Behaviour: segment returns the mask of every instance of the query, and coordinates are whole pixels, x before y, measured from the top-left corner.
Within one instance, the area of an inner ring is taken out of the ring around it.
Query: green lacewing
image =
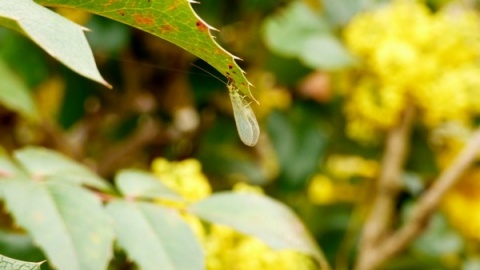
[[[257,120],[253,111],[250,106],[250,104],[245,101],[245,97],[240,94],[238,89],[236,89],[232,83],[227,85],[228,87],[234,115],[235,120],[238,133],[241,140],[245,145],[253,147],[257,144],[259,138],[260,132],[259,126]]]
[[[256,118],[254,113],[250,106],[250,103],[245,102],[245,96],[240,95],[239,89],[235,87],[234,83],[229,79],[229,82],[226,84],[228,88],[231,101],[238,134],[241,140],[245,145],[253,147],[257,144],[259,137],[260,133],[260,129]],[[215,78],[224,83],[221,79],[204,69],[198,66],[192,65],[203,71]]]

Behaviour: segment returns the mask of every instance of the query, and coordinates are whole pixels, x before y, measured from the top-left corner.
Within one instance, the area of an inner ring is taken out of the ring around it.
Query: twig
[[[160,128],[156,122],[151,119],[147,119],[145,123],[142,124],[136,132],[126,139],[120,143],[111,146],[110,148],[106,149],[102,159],[99,160],[97,167],[97,172],[101,175],[108,175],[114,172],[118,167],[121,162],[126,158],[130,157],[141,149],[146,145],[157,139],[160,135]]]
[[[410,218],[406,221],[405,225],[389,237],[380,245],[375,249],[375,255],[359,269],[376,269],[384,262],[401,251],[417,236],[421,233],[426,226],[430,218],[448,189],[452,187],[462,174],[475,160],[480,150],[480,127],[473,134],[470,140],[451,165],[444,170],[429,190],[424,193],[413,208]]]
[[[375,250],[377,245],[384,239],[391,227],[391,222],[395,209],[396,198],[401,189],[401,185],[399,180],[405,159],[406,159],[412,120],[414,115],[413,108],[408,108],[399,124],[389,132],[387,139],[385,153],[382,162],[382,169],[377,184],[372,208],[362,231],[359,249],[359,253],[357,269],[366,269],[373,257],[377,257]]]

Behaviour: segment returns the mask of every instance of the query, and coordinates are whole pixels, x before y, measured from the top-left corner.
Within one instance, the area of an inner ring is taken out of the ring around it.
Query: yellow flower
[[[188,159],[178,162],[169,162],[168,160],[161,158],[156,158],[152,164],[152,171],[164,184],[181,195],[186,199],[190,201],[195,201],[206,197],[211,194],[211,188],[206,177],[201,170],[201,165],[199,161],[194,159]]]
[[[207,229],[197,217],[187,214],[182,214],[183,218],[192,229],[202,244],[206,253],[207,258],[206,262],[208,270],[249,270],[253,269],[264,270],[312,270],[317,269],[313,261],[309,256],[293,251],[284,250],[280,251],[274,250],[256,238],[244,235],[236,231],[225,226],[212,224]],[[163,183],[183,196],[190,201],[195,201],[203,198],[211,194],[211,188],[206,177],[202,174],[200,163],[194,159],[189,159],[178,162],[171,162],[162,158],[156,158],[152,164],[152,171]],[[252,186],[241,182],[236,184],[233,188],[235,192],[250,192],[263,194],[263,190],[259,187]]]
[[[335,178],[346,179],[353,177],[373,178],[377,176],[379,169],[379,165],[377,161],[373,160],[368,160],[358,156],[331,155],[326,162],[326,169],[330,175],[334,176]]]
[[[233,270],[249,270],[253,269],[264,270],[310,270],[317,269],[311,258],[307,256],[294,251],[286,250],[279,251],[271,249],[258,239],[243,235],[227,227],[220,225],[213,225],[209,234],[207,237],[205,245],[207,253],[207,270],[222,270],[226,269]]]
[[[363,69],[351,76],[355,82],[348,91],[343,91],[346,99],[347,134],[358,140],[370,140],[379,138],[379,134],[391,128],[399,121],[399,117],[408,104],[417,107],[422,120],[430,129],[449,121],[472,122],[480,112],[480,102],[478,98],[480,87],[480,19],[476,12],[464,10],[459,7],[442,10],[433,14],[426,6],[416,1],[407,1],[397,0],[379,9],[361,14],[352,20],[345,30],[345,42],[352,52],[363,61]]]
[[[457,228],[460,232],[466,236],[480,241],[480,168],[474,168],[466,173],[453,188],[448,191],[443,200],[442,208],[452,225]]]
[[[354,202],[358,199],[361,192],[361,186],[344,181],[339,179],[335,181],[324,175],[320,174],[314,176],[310,183],[308,187],[308,197],[311,202],[315,204],[326,204],[342,202]]]

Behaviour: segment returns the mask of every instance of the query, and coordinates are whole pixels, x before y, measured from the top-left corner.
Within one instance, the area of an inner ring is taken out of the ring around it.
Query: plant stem
[[[368,249],[361,250],[358,262],[356,268],[358,270],[364,270],[377,269],[385,262],[406,248],[426,227],[432,215],[438,206],[445,193],[451,188],[465,171],[475,160],[480,150],[480,128],[473,133],[471,138],[462,151],[456,158],[439,176],[431,187],[423,193],[414,205],[410,216],[402,227],[394,232],[381,238],[376,235],[376,238],[363,238],[362,241],[370,241],[375,240],[378,242],[370,243],[363,243]],[[374,216],[382,213],[371,212],[370,218],[378,222],[385,220]],[[367,223],[374,222],[370,219]],[[382,224],[376,227],[382,228]]]
[[[386,143],[384,156],[382,162],[382,167],[376,188],[372,208],[362,231],[359,246],[359,256],[356,269],[360,270],[369,269],[370,261],[374,260],[377,255],[375,251],[377,246],[389,232],[395,209],[396,201],[398,194],[401,190],[400,178],[405,160],[407,155],[412,122],[414,113],[413,108],[408,108],[405,112],[399,124],[389,132]]]

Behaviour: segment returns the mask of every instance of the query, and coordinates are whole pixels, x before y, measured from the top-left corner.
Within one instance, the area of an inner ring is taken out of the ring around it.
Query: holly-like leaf
[[[111,227],[111,223],[102,206],[99,198],[81,187],[56,181],[20,181],[12,180],[1,183],[6,207],[13,217],[15,222],[31,234],[34,240],[44,252],[48,259],[50,264],[61,270],[105,270],[112,255],[114,233]]]
[[[0,61],[0,103],[6,107],[18,113],[27,118],[35,120],[38,118],[37,110],[29,90],[28,88],[18,76],[10,70],[8,66],[2,61]]]
[[[0,24],[21,32],[26,35],[52,56],[76,72],[88,78],[110,87],[110,85],[103,79],[98,70],[95,63],[92,52],[84,34],[86,29],[48,9],[37,4],[31,0],[16,0],[14,1],[0,1]],[[28,59],[23,60],[28,62]]]
[[[195,1],[183,0],[97,0],[93,1],[89,0],[35,0],[39,3],[50,6],[60,6],[80,9],[118,21],[142,30],[171,42],[197,56],[211,65],[224,75],[231,81],[245,94],[253,98],[249,89],[250,84],[246,78],[243,71],[234,60],[239,59],[221,47],[216,43],[210,31],[215,29],[205,22],[195,13],[190,4]]]
[[[48,177],[52,180],[56,179],[73,183],[82,184],[96,188],[100,190],[107,191],[112,189],[108,183],[85,167],[72,160],[54,151],[39,147],[29,147],[19,150],[14,153],[15,158],[35,180]]]
[[[120,200],[110,202],[107,206],[107,210],[114,219],[114,227],[116,231],[119,244],[126,252],[129,257],[138,265],[139,269],[148,270],[199,270],[204,269],[204,258],[201,247],[196,238],[193,232],[177,212],[171,209],[149,203],[137,202],[128,202]]]
[[[33,263],[35,262],[28,262],[17,260],[4,256],[0,254],[0,269],[7,270],[39,270],[41,269],[40,265],[44,262]]]
[[[318,247],[304,226],[294,213],[285,206],[274,200],[262,195],[243,193],[222,192],[213,195],[191,206],[188,211],[207,221],[228,226],[242,233],[253,236],[261,240],[274,249],[292,249],[312,256],[320,261],[323,261],[323,257]]]
[[[178,194],[171,190],[167,187],[154,176],[148,173],[142,171],[136,170],[124,170],[119,172],[115,179],[116,186],[122,194],[126,197],[135,198],[156,199],[160,198],[174,200],[178,201],[182,199]]]

